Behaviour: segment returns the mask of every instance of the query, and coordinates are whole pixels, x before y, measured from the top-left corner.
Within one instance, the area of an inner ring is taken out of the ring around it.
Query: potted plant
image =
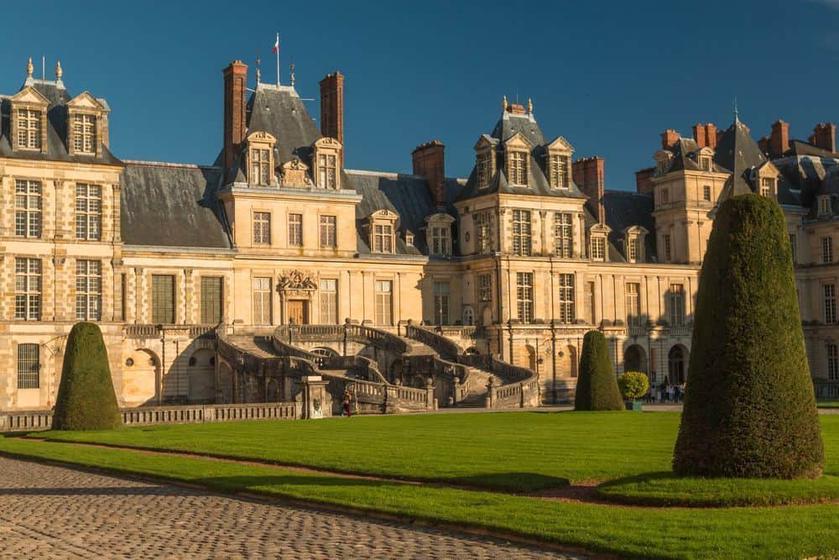
[[[646,373],[635,371],[631,371],[623,374],[618,380],[618,384],[626,405],[626,410],[638,411],[642,411],[642,401],[640,400],[649,390],[649,381]]]

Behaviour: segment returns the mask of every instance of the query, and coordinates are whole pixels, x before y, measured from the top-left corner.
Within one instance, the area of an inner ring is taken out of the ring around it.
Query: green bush
[[[819,476],[825,458],[800,319],[787,229],[781,209],[774,200],[750,194],[731,198],[722,204],[715,219],[700,279],[684,408],[673,460],[674,471],[681,475],[763,478],[789,478]]]
[[[107,351],[99,327],[93,323],[81,322],[73,326],[66,343],[62,374],[58,392],[52,426],[56,430],[89,430],[112,429],[121,425],[121,418],[118,407],[109,366]]]
[[[575,405],[575,410],[624,410],[625,406],[619,390],[609,354],[606,339],[601,332],[592,330],[586,333],[583,342],[583,346],[580,364],[580,372],[576,388]]]
[[[649,390],[649,381],[646,374],[638,371],[628,371],[618,378],[618,383],[621,394],[625,400],[636,400],[646,395]]]

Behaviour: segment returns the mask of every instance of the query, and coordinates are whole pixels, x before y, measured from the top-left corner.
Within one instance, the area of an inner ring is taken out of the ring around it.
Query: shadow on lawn
[[[490,473],[451,478],[447,478],[443,482],[450,485],[491,490],[501,490],[516,493],[528,493],[538,491],[568,487],[571,483],[569,479],[536,473],[518,472],[511,473]]]

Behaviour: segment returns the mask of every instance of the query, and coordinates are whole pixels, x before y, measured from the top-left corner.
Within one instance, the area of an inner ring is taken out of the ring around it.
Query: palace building
[[[605,189],[605,161],[598,157],[578,157],[569,138],[543,134],[532,107],[503,102],[494,126],[475,138],[475,166],[467,178],[446,177],[443,144],[436,140],[419,145],[412,153],[413,174],[347,169],[344,164],[344,76],[336,72],[321,80],[319,128],[293,85],[249,84],[247,66],[236,60],[223,70],[223,140],[212,165],[120,160],[118,146],[111,152],[108,102],[88,92],[70,94],[59,63],[53,80],[35,79],[31,62],[19,92],[0,97],[0,205],[0,410],[44,410],[54,405],[67,333],[77,320],[96,321],[105,335],[118,399],[122,407],[200,402],[237,402],[272,399],[267,376],[263,387],[225,370],[251,367],[219,362],[220,332],[251,340],[253,356],[271,358],[259,341],[282,327],[359,325],[407,339],[410,325],[429,325],[423,336],[445,337],[473,354],[530,372],[539,380],[536,402],[560,402],[573,396],[583,334],[600,328],[608,338],[616,372],[644,370],[654,383],[683,383],[688,375],[692,318],[700,268],[718,200],[751,190],[778,199],[788,217],[811,367],[819,391],[839,391],[839,361],[836,295],[839,267],[833,254],[834,216],[839,210],[839,163],[833,125],[819,125],[808,143],[788,139],[788,124],[777,122],[770,137],[755,143],[739,118],[725,131],[698,124],[691,139],[666,131],[654,167],[637,172],[637,192]],[[383,385],[408,379],[408,361],[392,360],[381,368]]]

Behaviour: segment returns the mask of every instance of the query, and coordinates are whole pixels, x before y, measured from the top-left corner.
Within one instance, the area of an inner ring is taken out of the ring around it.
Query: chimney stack
[[[245,98],[247,82],[247,66],[240,60],[234,60],[223,70],[224,84],[224,98],[223,157],[225,168],[231,169],[234,159],[245,137],[246,127],[246,103]]]
[[[680,137],[679,133],[672,129],[667,129],[661,134],[662,144],[662,150],[667,150],[677,143]]]
[[[768,153],[771,158],[777,158],[783,156],[784,153],[789,150],[789,124],[781,120],[779,120],[772,124],[770,137],[768,141]]]
[[[330,137],[339,141],[343,147],[344,141],[344,75],[340,72],[336,71],[325,76],[320,82],[321,108],[321,134],[326,137]]]
[[[722,132],[719,131],[714,123],[706,123],[705,127],[706,131],[706,137],[707,147],[715,150]]]
[[[604,204],[605,186],[605,161],[602,157],[595,156],[575,161],[572,166],[572,175],[575,183],[581,191],[590,198],[586,203],[589,209],[597,219],[599,224],[605,224],[605,208]]]
[[[698,123],[693,126],[693,132],[694,138],[699,148],[703,148],[707,146],[708,142],[707,141],[706,130],[705,125]]]
[[[827,151],[832,152],[836,152],[836,143],[835,139],[836,135],[836,124],[826,122],[824,123],[820,123],[815,126],[813,133],[809,138],[809,142],[814,145]]]
[[[433,140],[415,148],[412,153],[413,171],[414,175],[422,176],[426,178],[434,206],[441,209],[445,207],[446,202],[445,191],[445,158],[444,154],[445,146],[440,140]]]
[[[647,193],[652,193],[654,189],[654,185],[652,181],[655,171],[655,167],[651,167],[635,171],[636,181],[636,192],[644,194]]]

